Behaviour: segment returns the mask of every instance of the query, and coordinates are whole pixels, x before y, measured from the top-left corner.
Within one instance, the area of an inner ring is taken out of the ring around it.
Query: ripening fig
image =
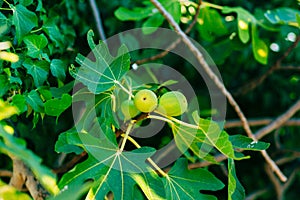
[[[157,106],[158,102],[156,94],[152,91],[147,89],[143,89],[143,90],[138,91],[134,97],[134,104],[137,108],[139,110],[142,112],[147,113],[152,112]]]
[[[180,92],[178,91],[172,91],[164,94],[160,97],[159,102],[158,111],[159,111],[169,116],[178,116],[184,113],[187,109],[188,105],[186,97]]]
[[[133,118],[139,114],[140,112],[136,107],[134,104],[133,100],[126,100],[122,102],[121,106],[121,110],[124,115],[125,119],[128,119]]]

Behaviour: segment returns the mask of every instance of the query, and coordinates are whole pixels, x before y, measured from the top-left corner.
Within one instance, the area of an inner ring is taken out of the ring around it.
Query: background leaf
[[[20,43],[24,36],[35,27],[38,25],[38,20],[36,14],[33,12],[28,10],[27,8],[20,4],[14,6],[10,4],[10,6],[13,11],[13,16],[12,18],[14,26],[15,24],[16,30],[16,35],[18,39],[18,43]]]

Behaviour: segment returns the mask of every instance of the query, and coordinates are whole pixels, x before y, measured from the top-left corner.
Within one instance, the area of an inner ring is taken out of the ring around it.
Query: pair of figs
[[[182,114],[187,110],[188,104],[185,96],[181,92],[177,91],[171,91],[164,94],[158,99],[156,95],[152,90],[144,89],[137,92],[133,100],[127,100],[121,103],[121,110],[127,120],[138,115],[140,112],[147,113],[154,111],[155,109],[160,112],[169,116],[178,116]]]

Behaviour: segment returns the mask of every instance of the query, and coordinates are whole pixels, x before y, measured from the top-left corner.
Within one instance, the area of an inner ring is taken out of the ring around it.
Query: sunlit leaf
[[[259,62],[263,64],[267,64],[268,60],[268,57],[269,49],[266,44],[263,40],[259,38],[258,32],[255,24],[252,24],[251,28],[252,32],[252,48],[255,59]]]
[[[5,200],[21,200],[19,199],[26,200],[31,200],[30,196],[27,194],[19,191],[15,188],[14,187],[7,184],[0,180],[0,199]]]
[[[300,27],[298,23],[297,22],[297,15],[300,15],[300,11],[295,9],[282,7],[273,10],[269,10],[263,15],[273,24],[285,24],[293,26]]]

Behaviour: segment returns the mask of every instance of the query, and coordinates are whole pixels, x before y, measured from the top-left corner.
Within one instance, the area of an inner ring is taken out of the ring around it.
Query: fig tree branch
[[[276,119],[270,118],[258,118],[256,119],[248,119],[248,122],[251,127],[257,126],[261,126],[270,124],[271,122],[275,120]],[[225,122],[224,128],[231,128],[240,127],[242,126],[242,122],[238,119],[233,119],[235,120],[229,120]],[[300,126],[300,118],[293,118],[286,121],[281,125],[283,126]],[[259,137],[255,136],[258,138],[261,138]]]
[[[294,67],[291,68],[290,66],[288,67],[282,67],[281,64],[284,59],[292,52],[292,50],[296,48],[300,40],[300,34],[296,39],[295,41],[285,52],[275,63],[274,65],[267,70],[264,74],[257,78],[249,82],[238,89],[234,94],[236,96],[240,95],[244,95],[250,91],[254,89],[258,86],[263,83],[265,79],[275,71],[278,70],[288,70],[286,69],[300,70],[300,68]]]
[[[198,61],[202,66],[202,67],[207,74],[221,91],[226,97],[231,105],[234,109],[241,120],[243,124],[243,127],[248,136],[249,137],[253,139],[255,141],[257,140],[253,134],[246,118],[239,106],[231,94],[226,88],[225,86],[218,77],[212,70],[209,66],[207,62],[205,60],[203,55],[197,48],[190,40],[187,35],[183,32],[172,16],[166,10],[161,4],[161,3],[156,0],[150,0],[152,3],[159,11],[169,23],[181,38],[183,42],[187,45],[188,49],[193,53]],[[275,163],[269,156],[265,150],[262,150],[261,153],[271,168],[278,176],[282,181],[286,181],[287,179],[283,173],[281,172],[279,168]]]
[[[90,6],[91,6],[94,17],[96,24],[97,30],[100,36],[101,40],[105,41],[106,39],[105,32],[104,34],[104,29],[102,25],[102,21],[101,19],[100,12],[95,1],[96,0],[89,0]]]
[[[164,57],[173,49],[181,42],[181,39],[179,38],[172,43],[162,52],[148,58],[143,59],[139,60],[138,59],[135,63],[139,65],[143,64],[147,62],[156,60]],[[188,34],[192,29],[196,23],[200,12],[202,1],[203,0],[199,0],[197,7],[196,12],[193,18],[193,20],[190,25],[189,25],[185,31],[186,34]]]

